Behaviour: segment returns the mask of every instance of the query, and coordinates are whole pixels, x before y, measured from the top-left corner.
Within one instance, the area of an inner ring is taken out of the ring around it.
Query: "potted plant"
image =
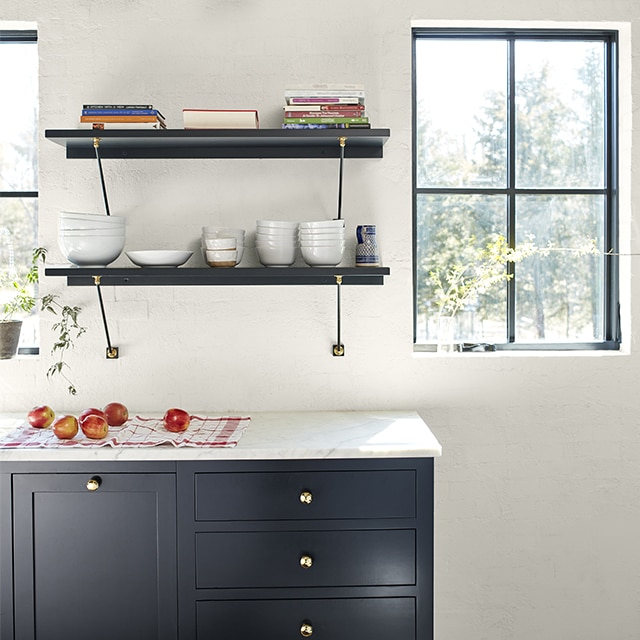
[[[33,250],[31,266],[22,282],[14,279],[10,284],[15,290],[15,296],[3,306],[4,315],[0,321],[0,358],[10,358],[16,355],[22,321],[12,319],[17,312],[31,313],[37,301],[35,294],[31,292],[39,280],[39,263],[46,261],[46,248],[38,247]],[[55,362],[47,369],[47,378],[60,374],[68,385],[67,391],[73,396],[77,393],[75,386],[66,375],[68,365],[65,361],[65,356],[68,349],[73,348],[76,340],[86,331],[85,327],[80,325],[78,319],[82,308],[60,304],[57,294],[48,294],[40,298],[40,309],[58,316],[57,321],[51,326],[56,335],[51,353],[55,358]],[[3,330],[12,336],[6,338],[6,353],[12,353],[5,356]],[[12,331],[17,333],[13,336]]]
[[[0,284],[8,286],[15,295],[2,305],[2,316],[0,320],[0,359],[6,359],[13,358],[17,353],[22,324],[22,320],[14,319],[16,315],[22,313],[26,315],[30,314],[35,306],[36,300],[32,291],[38,280],[38,264],[34,253],[32,264],[24,279],[20,279],[17,275],[11,275],[11,270],[7,269],[0,272]]]

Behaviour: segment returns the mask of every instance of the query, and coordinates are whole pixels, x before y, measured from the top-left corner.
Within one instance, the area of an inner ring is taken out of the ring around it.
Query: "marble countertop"
[[[228,448],[180,447],[169,445],[142,448],[126,447],[80,447],[25,449],[0,449],[0,462],[22,461],[145,460],[194,460],[201,459],[254,460],[287,459],[436,457],[441,455],[442,449],[436,438],[415,411],[321,411],[317,412],[272,412],[224,415],[247,415],[252,419],[237,446]],[[0,439],[24,421],[25,415],[0,414]]]

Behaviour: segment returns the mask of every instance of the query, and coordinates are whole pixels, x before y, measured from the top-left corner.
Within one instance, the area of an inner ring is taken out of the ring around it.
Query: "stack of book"
[[[285,99],[283,129],[320,129],[343,128],[371,128],[365,109],[365,93],[364,86],[360,84],[332,84],[312,84],[292,87],[285,90]]]
[[[185,129],[255,129],[259,128],[259,122],[258,111],[249,109],[237,110],[205,109],[183,109],[183,120]]]
[[[166,123],[163,115],[151,105],[84,104],[79,122],[91,124],[93,129],[116,128],[120,129],[129,128],[143,128],[166,129]]]

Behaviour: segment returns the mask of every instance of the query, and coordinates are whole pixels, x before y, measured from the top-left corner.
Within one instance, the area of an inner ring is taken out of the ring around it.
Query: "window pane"
[[[24,283],[26,274],[31,264],[33,248],[37,246],[37,220],[38,200],[34,198],[0,198],[0,310],[8,300],[12,299],[15,293],[11,283],[15,280]],[[21,334],[21,341],[19,347],[32,347],[38,343],[38,335],[37,308],[28,317],[19,313],[15,315],[14,319],[24,320]]]
[[[506,45],[505,41],[479,40],[427,39],[416,41],[416,94],[417,124],[416,139],[418,188],[446,186],[467,187],[504,187],[506,178]]]
[[[0,43],[0,86],[2,90],[0,101],[0,191],[37,191],[37,168],[38,68],[37,43],[6,43]]]
[[[518,41],[515,46],[516,90],[516,185],[521,188],[602,188],[604,184],[604,51],[603,42],[565,41],[558,42],[542,41]]]
[[[417,224],[418,236],[416,245],[417,271],[417,341],[437,341],[439,308],[438,301],[442,299],[442,293],[450,288],[452,283],[451,276],[462,276],[469,283],[485,266],[477,255],[504,230],[506,215],[506,200],[504,196],[474,196],[453,194],[449,195],[419,195],[417,205]],[[495,285],[478,295],[470,295],[464,301],[455,317],[455,340],[460,341],[490,342],[504,341],[506,334],[506,279],[499,278]],[[502,268],[498,267],[499,272],[506,273]]]
[[[530,242],[540,249],[516,265],[516,340],[525,342],[548,341],[552,342],[575,341],[584,342],[603,339],[603,295],[602,287],[604,258],[603,227],[604,198],[600,196],[531,196],[518,198],[518,242]]]

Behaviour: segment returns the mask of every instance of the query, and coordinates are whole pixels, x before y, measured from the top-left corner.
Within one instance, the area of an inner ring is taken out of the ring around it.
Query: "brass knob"
[[[310,556],[304,555],[300,558],[300,566],[303,568],[307,569],[311,567],[313,563],[313,560]]]
[[[87,490],[91,492],[93,492],[97,491],[100,486],[102,481],[100,477],[98,476],[94,476],[87,481],[86,486]]]
[[[304,491],[300,494],[299,498],[301,503],[306,504],[311,504],[311,503],[313,499],[312,493],[308,491]]]
[[[303,623],[300,628],[300,632],[301,636],[305,637],[310,637],[313,633],[313,628],[311,624],[307,623]]]

